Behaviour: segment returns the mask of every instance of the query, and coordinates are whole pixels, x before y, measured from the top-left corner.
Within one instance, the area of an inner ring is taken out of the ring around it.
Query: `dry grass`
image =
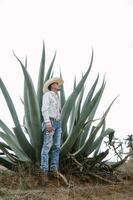
[[[20,200],[25,200],[29,199],[34,200],[38,199],[39,200],[57,200],[55,199],[62,200],[69,200],[67,199],[74,200],[87,200],[85,199],[92,200],[132,200],[133,198],[133,187],[131,183],[125,183],[122,185],[107,185],[91,185],[87,184],[83,185],[76,185],[76,184],[71,188],[59,186],[54,186],[56,185],[51,184],[46,188],[42,188],[42,187],[35,189],[28,189],[24,190],[20,189],[13,189],[1,188],[0,191],[0,195],[1,199],[6,200]]]
[[[0,172],[0,200],[37,200],[35,199],[42,200],[96,200],[132,200],[133,198],[133,181],[124,181],[115,185],[107,185],[103,184],[82,182],[82,184],[77,178],[73,177],[69,177],[71,184],[72,182],[71,187],[66,187],[61,184],[58,180],[52,179],[49,182],[48,186],[44,188],[41,184],[41,180],[40,177],[36,176],[28,176],[23,178],[11,172],[6,170],[6,171],[2,169]]]

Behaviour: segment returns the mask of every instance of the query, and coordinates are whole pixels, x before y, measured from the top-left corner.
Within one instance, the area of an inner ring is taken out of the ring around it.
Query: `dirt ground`
[[[25,190],[19,189],[14,189],[0,188],[0,199],[3,200],[23,200],[21,199],[28,200],[37,200],[35,199],[42,200],[88,200],[133,200],[133,183],[126,183],[122,185],[95,185],[84,184],[86,185],[75,185],[71,188],[69,188],[61,186],[60,187],[51,185],[51,184],[45,188],[39,187],[41,188],[33,189],[29,189]]]
[[[112,185],[107,184],[80,182],[79,180],[75,179],[70,180],[71,182],[71,186],[64,186],[57,180],[50,180],[48,186],[46,187],[40,185],[42,184],[39,184],[39,179],[37,178],[26,177],[23,179],[19,177],[14,174],[9,173],[11,172],[0,171],[0,200],[54,200],[106,200],[133,200],[133,181],[129,181],[125,180],[123,182]]]

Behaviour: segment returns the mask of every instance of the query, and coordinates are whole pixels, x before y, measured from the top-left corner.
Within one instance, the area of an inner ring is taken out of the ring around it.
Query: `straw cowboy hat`
[[[58,83],[60,87],[64,82],[61,78],[55,77],[53,78],[52,78],[48,80],[44,83],[43,90],[44,93],[50,90],[47,88],[52,84],[56,82],[57,83]]]

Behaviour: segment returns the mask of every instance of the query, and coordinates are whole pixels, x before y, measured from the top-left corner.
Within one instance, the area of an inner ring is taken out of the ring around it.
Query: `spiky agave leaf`
[[[85,142],[87,137],[90,130],[90,128],[92,124],[94,117],[99,105],[102,95],[104,91],[105,87],[106,84],[104,78],[103,81],[101,88],[102,88],[98,100],[96,104],[93,108],[91,112],[88,117],[88,120],[89,122],[86,129],[85,129],[83,134],[82,134],[80,138],[79,144],[80,148]],[[93,95],[95,91],[96,86],[98,81],[99,75],[98,75],[96,80],[90,90],[87,96],[84,104],[82,110],[82,112],[83,114],[86,108],[86,105],[87,107],[90,103]],[[87,130],[88,127],[88,132]]]
[[[23,149],[22,151],[18,145],[16,145],[15,140],[5,133],[4,133],[0,131],[0,137],[9,145],[11,149],[15,154],[16,155],[18,160],[25,161],[29,161],[30,163],[30,160],[23,151]],[[7,148],[5,146],[2,147]]]
[[[88,138],[88,139],[84,144],[78,151],[74,153],[74,156],[84,155],[85,154],[87,156],[91,154],[98,146],[101,141],[102,141],[105,136],[109,134],[108,130],[107,132],[106,130],[105,133],[99,136],[95,141],[90,138]],[[105,112],[102,118],[98,124],[97,126],[92,129],[91,137],[95,139],[97,133],[104,123],[106,117],[110,109],[117,97],[111,102],[111,103]]]
[[[74,107],[73,118],[71,118],[72,122],[70,132],[70,134],[73,132],[74,128],[77,124],[80,118],[80,113],[81,105],[83,97],[84,91],[84,86],[81,90],[81,91],[77,100],[77,102],[75,106]],[[80,135],[75,142],[72,148],[72,152],[75,152],[78,148],[80,139]]]
[[[34,146],[36,158],[36,161],[39,165],[40,161],[40,156],[42,141],[41,124],[41,120],[39,104],[37,98],[37,97],[33,84],[32,80],[28,72],[21,61],[18,58],[13,51],[15,57],[16,57],[20,64],[21,65],[22,69],[24,75],[27,88],[27,93],[29,104],[29,120],[31,120],[31,131],[33,139]]]
[[[68,98],[64,106],[63,107],[61,119],[62,121],[62,126],[63,130],[61,131],[65,132],[67,128],[67,124],[72,108],[75,103],[76,100],[86,80],[88,76],[92,66],[93,58],[93,52],[92,50],[92,55],[90,65],[87,71],[81,80],[78,84],[75,89],[72,93]]]
[[[62,155],[67,154],[67,151],[68,153],[71,149],[76,140],[80,135],[83,130],[84,124],[88,116],[89,115],[96,104],[98,100],[103,88],[101,87],[100,89],[92,100],[89,106],[87,106],[85,111],[81,115],[78,123],[71,134],[70,133],[67,139],[63,145],[62,146],[61,151]]]
[[[101,144],[103,140],[101,140],[101,143],[100,141],[94,153],[94,158],[96,155],[97,157],[101,146]],[[106,125],[104,124],[106,124],[105,121],[105,119],[102,126],[102,129],[100,135],[103,135],[105,132]]]
[[[70,122],[69,120],[69,133],[70,133],[73,126],[74,126],[75,120],[75,112],[76,102],[71,109],[71,112],[69,118]],[[75,90],[76,86],[76,77],[75,75],[73,86],[73,92]],[[68,137],[68,134],[67,135]],[[66,136],[66,138],[67,138],[67,137]],[[64,142],[65,142],[65,141],[64,140]]]
[[[30,111],[30,107],[29,103],[30,104],[28,96],[28,92],[27,89],[28,91],[26,83],[24,80],[24,112],[25,110],[24,114],[25,112],[24,119],[24,123],[23,123],[27,133],[28,133],[30,139],[30,143],[31,143],[33,147],[34,145],[34,140],[32,134],[32,121]]]
[[[6,155],[8,159],[12,161],[14,163],[18,160],[10,153],[9,152],[3,145],[0,141],[0,150]]]
[[[38,100],[39,104],[40,109],[42,105],[42,101],[43,89],[44,80],[45,68],[45,46],[43,41],[43,46],[42,55],[41,59],[39,72],[38,79],[37,94],[37,95]]]
[[[11,159],[10,161],[5,155],[4,157],[0,157],[0,164],[8,169],[15,171],[16,171],[15,167],[16,169],[16,165],[12,162],[11,163]]]
[[[63,127],[62,125],[62,131],[63,129],[62,134],[62,145],[64,143],[68,136],[68,132],[67,121],[66,123],[66,127]],[[70,131],[70,130],[73,124],[73,119],[74,115],[73,117],[75,110],[75,103],[72,108],[72,110],[69,117],[70,121],[69,119],[69,133]],[[60,95],[61,101],[63,101],[63,106],[65,105],[66,101],[66,99],[64,103],[64,99],[64,90],[63,92],[61,88],[61,97]],[[73,91],[74,91],[76,87],[76,76],[74,80]],[[62,89],[64,87],[62,84]],[[63,96],[63,100],[62,99]],[[63,109],[63,107],[61,108]]]
[[[0,127],[13,141],[14,139],[14,141],[17,146],[21,148],[17,138],[15,134],[14,136],[14,134],[6,125],[1,119],[0,122]]]
[[[83,145],[87,136],[91,125],[96,111],[100,100],[102,95],[102,92],[100,96],[99,95],[99,100],[92,110],[90,114],[88,116],[88,121],[90,121],[90,122],[87,127],[88,128],[84,128],[82,132],[79,137],[78,136],[75,146],[74,144],[75,148],[72,150],[76,151],[78,150],[81,145],[82,147],[82,143]],[[96,80],[90,90],[87,95],[84,103],[82,107],[82,110],[80,110],[80,106],[82,101],[83,94],[84,92],[82,93],[80,98],[82,99],[79,99],[79,108],[77,108],[78,110],[78,115],[75,111],[75,116],[79,116],[77,117],[75,117],[79,120],[82,113],[84,113],[86,109],[86,105],[87,106],[89,105],[93,95],[98,81],[99,75],[98,75]],[[77,122],[75,125],[76,127]],[[104,80],[103,83],[104,85]]]
[[[93,144],[93,145],[92,149],[87,151],[86,154],[86,155],[90,155],[95,149],[99,148],[99,144],[101,144],[101,143],[104,138],[105,137],[113,132],[114,132],[114,130],[110,128],[109,128],[104,132],[97,138]]]
[[[10,96],[1,78],[0,80],[0,87],[4,96],[8,107],[10,112],[15,125],[15,129],[18,131],[15,131],[15,134],[20,145],[23,150],[28,157],[32,160],[34,160],[34,150],[30,143],[28,141],[25,135],[26,134],[24,134],[19,121],[15,108]]]
[[[45,79],[44,83],[45,82],[50,78],[54,64],[54,63],[56,56],[56,51],[49,67],[46,75]]]
[[[4,146],[3,147],[9,150],[13,150],[10,148],[10,146],[3,142],[0,143]],[[3,153],[2,154],[3,156]]]

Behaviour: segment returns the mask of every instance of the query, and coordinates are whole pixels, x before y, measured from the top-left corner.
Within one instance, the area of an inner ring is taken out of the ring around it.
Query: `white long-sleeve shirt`
[[[50,91],[46,92],[43,96],[42,105],[42,110],[41,108],[43,118],[45,123],[50,123],[50,117],[56,119],[56,120],[60,120],[60,115],[61,117],[60,110],[60,103],[58,94],[56,94],[56,93],[52,91]]]

